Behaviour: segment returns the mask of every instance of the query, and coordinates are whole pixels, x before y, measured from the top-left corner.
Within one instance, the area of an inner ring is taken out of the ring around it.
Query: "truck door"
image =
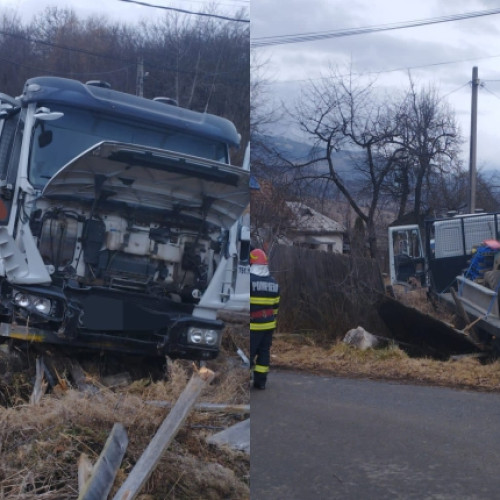
[[[16,131],[18,130],[20,119],[20,106],[15,100],[3,94],[0,94],[0,225],[7,225],[12,205],[12,197],[14,184],[17,171],[17,166],[19,159],[21,139],[20,135],[16,138]]]
[[[425,265],[425,260],[421,236],[418,225],[406,225],[408,226],[389,227],[389,264],[391,284],[417,284],[424,285],[426,272]]]

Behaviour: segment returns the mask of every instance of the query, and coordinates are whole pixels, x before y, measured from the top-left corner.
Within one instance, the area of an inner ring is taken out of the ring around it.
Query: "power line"
[[[482,88],[498,99],[500,99],[500,96],[499,96],[488,88],[487,86],[483,85],[480,87]]]
[[[435,63],[430,63],[419,65],[400,67],[387,70],[374,71],[365,73],[366,74],[380,74],[401,71],[405,71],[413,69],[418,69],[428,67],[438,66],[452,64],[456,64],[464,62],[475,61],[500,57],[500,54],[496,55],[488,56],[469,58],[460,59],[458,60],[437,62]]]
[[[469,86],[471,82],[469,81],[459,87],[453,90],[442,96],[441,95],[441,99],[444,99],[450,95],[462,89],[467,86]]]
[[[16,33],[11,33],[4,31],[0,30],[0,35],[7,36],[20,39],[28,42],[33,43],[44,45],[51,47],[73,52],[81,53],[92,56],[97,57],[108,59],[118,60],[126,63],[130,63],[132,61],[125,59],[120,58],[113,55],[109,55],[100,53],[96,53],[85,49],[73,47],[62,45],[56,43],[34,38]]]
[[[183,9],[152,4],[136,0],[119,0],[119,1],[136,4],[143,6],[162,9],[172,11],[193,15],[210,17],[228,21],[248,23],[251,21],[246,19],[233,18],[219,15],[200,12],[196,12]]]
[[[298,43],[350,36],[393,30],[403,29],[428,25],[462,20],[493,15],[500,13],[500,8],[481,11],[476,11],[460,14],[450,15],[427,19],[365,27],[317,32],[261,37],[254,38],[251,42],[251,46],[256,48],[261,47],[294,43]]]
[[[206,1],[202,0],[189,0],[189,3],[196,3],[205,5],[214,3],[211,0]],[[250,2],[250,0],[226,0],[224,1],[230,2],[234,2],[238,3],[247,4],[247,6]],[[224,5],[229,6],[229,5],[233,6],[235,5],[231,3],[217,2],[217,6],[222,5]],[[180,4],[181,3],[186,2],[184,0],[180,0]]]
[[[30,64],[24,64],[19,62],[18,60],[14,61],[4,57],[0,57],[0,61],[14,65],[17,67],[21,67],[37,71],[42,73],[47,71],[52,74],[64,76],[86,76],[90,75],[99,76],[103,76],[108,75],[135,68],[135,64],[107,71],[95,71],[79,72],[81,73],[70,71],[72,72],[64,72],[56,70],[48,70],[45,66],[45,68],[38,67]]]
[[[488,56],[459,59],[459,60],[436,62],[438,63],[430,63],[419,65],[401,67],[383,70],[371,71],[360,73],[352,73],[355,75],[376,75],[401,71],[406,71],[414,69],[418,69],[443,65],[456,64],[471,61],[476,61],[500,57],[500,54]],[[318,77],[316,78],[305,78],[299,79],[281,80],[276,82],[270,81],[262,83],[265,85],[281,84],[290,83],[296,83],[326,79],[329,77]],[[487,80],[489,81],[498,82],[499,80]]]

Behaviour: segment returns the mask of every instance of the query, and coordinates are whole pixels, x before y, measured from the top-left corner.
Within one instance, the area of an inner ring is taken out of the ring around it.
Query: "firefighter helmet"
[[[268,264],[268,260],[266,255],[264,251],[260,249],[255,249],[250,252],[250,264],[266,265]]]

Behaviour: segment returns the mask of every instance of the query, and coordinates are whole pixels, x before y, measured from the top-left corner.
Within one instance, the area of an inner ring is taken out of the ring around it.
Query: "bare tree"
[[[250,77],[250,122],[251,138],[252,142],[258,141],[261,134],[263,134],[266,128],[276,122],[282,117],[282,113],[279,112],[276,106],[272,101],[268,89],[268,85],[270,80],[269,73],[270,63],[268,59],[262,59],[261,54],[253,50],[250,55],[251,72]]]
[[[283,187],[266,180],[261,180],[259,190],[251,192],[251,234],[253,245],[263,248],[267,251],[271,250],[273,246],[286,237],[289,229],[296,220],[296,217],[287,205],[287,192]]]
[[[499,179],[500,175],[496,172],[493,176],[488,176],[482,172],[479,172],[477,182],[477,200],[478,206],[487,212],[495,212],[500,210],[500,204],[498,195]],[[469,182],[468,171],[467,174],[467,182]],[[466,195],[465,200],[469,199]]]
[[[250,82],[249,29],[240,23],[218,21],[211,18],[202,18],[188,22],[185,17],[173,14],[167,14],[156,23],[150,23],[143,25],[144,44],[141,48],[144,58],[144,65],[148,75],[145,85],[145,95],[174,97],[181,106],[200,111],[207,111],[227,118],[235,123],[242,137],[242,147],[233,160],[237,163],[241,163],[245,147],[250,135],[249,119],[250,109],[249,89]]]
[[[0,70],[1,92],[17,96],[27,78],[43,75],[52,75],[73,78],[81,81],[94,80],[105,80],[115,89],[130,93],[136,93],[139,58],[144,60],[144,96],[150,98],[161,96],[176,97],[180,105],[194,110],[211,112],[227,118],[234,122],[242,137],[242,148],[232,156],[234,163],[241,163],[246,143],[249,139],[249,89],[250,83],[249,24],[216,20],[207,17],[189,21],[187,17],[168,13],[154,22],[130,25],[94,16],[81,19],[68,7],[48,7],[24,26],[19,17],[6,11],[0,16],[0,47],[4,56]]]
[[[394,143],[405,150],[404,162],[399,163],[397,171],[397,177],[401,191],[399,214],[405,212],[410,192],[413,198],[413,206],[411,211],[416,218],[429,207],[424,197],[424,187],[441,182],[442,178],[450,175],[460,166],[458,156],[460,145],[462,141],[457,123],[452,112],[441,98],[435,87],[431,86],[424,88],[418,89],[410,76],[409,88],[396,114],[397,126],[397,133],[394,138]]]
[[[335,69],[328,79],[324,79],[318,84],[310,84],[296,110],[295,115],[299,126],[314,142],[314,157],[309,161],[299,166],[302,172],[300,179],[326,179],[333,182],[348,202],[365,228],[366,240],[370,255],[373,259],[378,255],[376,227],[375,221],[383,185],[404,152],[402,147],[394,144],[394,137],[397,131],[390,107],[387,102],[377,97],[372,82],[365,84],[360,80],[354,80],[351,73],[345,78]],[[333,158],[333,153],[345,149],[358,152],[352,163],[353,172],[350,177],[356,177],[356,182],[348,181],[337,167]],[[317,168],[310,168],[314,165],[327,165],[327,171]]]

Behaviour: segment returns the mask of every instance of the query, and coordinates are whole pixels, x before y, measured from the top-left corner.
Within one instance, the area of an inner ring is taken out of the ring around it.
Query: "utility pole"
[[[469,204],[468,202],[469,213],[474,213],[476,208],[476,196],[477,174],[476,162],[477,150],[477,117],[478,95],[478,89],[480,81],[478,77],[478,67],[473,67],[472,78],[472,89],[471,112],[471,124],[470,147],[469,170],[470,189],[469,194]]]
[[[136,95],[143,97],[144,83],[144,60],[142,56],[138,58],[137,69]]]

